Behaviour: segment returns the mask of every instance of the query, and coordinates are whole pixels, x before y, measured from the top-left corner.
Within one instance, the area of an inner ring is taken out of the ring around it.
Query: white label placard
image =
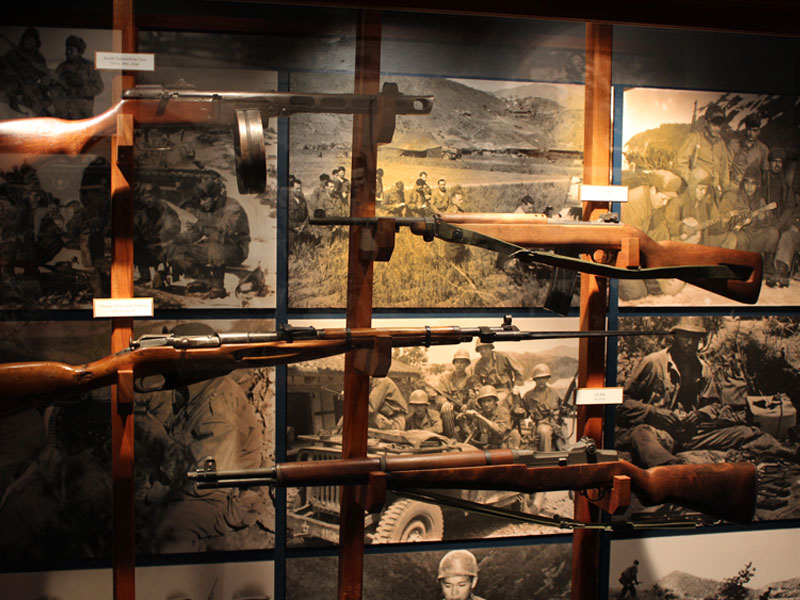
[[[117,70],[155,71],[154,53],[129,53],[115,52],[95,51],[95,69]]]
[[[623,401],[623,387],[608,387],[606,388],[581,388],[577,390],[576,397],[576,405],[590,405],[621,404]]]
[[[153,298],[104,298],[102,299],[93,299],[93,318],[99,318],[124,317],[153,317]]]
[[[627,202],[628,186],[614,185],[581,185],[579,195],[580,201],[609,202]]]

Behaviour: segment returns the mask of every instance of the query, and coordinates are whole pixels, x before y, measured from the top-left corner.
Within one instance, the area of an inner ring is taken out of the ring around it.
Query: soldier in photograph
[[[640,584],[638,577],[638,568],[639,562],[638,560],[634,560],[632,565],[624,570],[620,575],[618,582],[622,585],[622,589],[617,597],[617,600],[624,600],[628,598],[635,599],[637,598],[636,586]]]
[[[683,317],[672,329],[673,338],[669,347],[645,356],[627,378],[624,388],[624,400],[617,410],[620,425],[631,428],[630,439],[634,461],[644,467],[683,463],[684,459],[677,456],[680,452],[698,450],[738,450],[793,460],[795,454],[772,436],[744,423],[741,417],[721,394],[709,364],[698,355],[699,346],[708,333],[700,317]]]
[[[444,178],[440,178],[437,182],[437,187],[431,191],[431,207],[435,213],[442,213],[447,210],[449,202],[449,194],[447,188],[446,180]]]
[[[250,231],[247,215],[238,201],[227,195],[221,178],[215,173],[204,176],[199,183],[195,195],[199,203],[194,209],[195,221],[188,224],[186,231],[177,236],[168,249],[167,255],[174,279],[186,275],[195,280],[186,289],[190,292],[205,292],[208,298],[224,298],[227,294],[224,283],[226,268],[241,265],[248,255],[250,239]]]
[[[776,213],[778,217],[776,225],[781,232],[786,231],[792,224],[798,206],[790,186],[786,179],[784,168],[786,157],[785,151],[780,147],[774,147],[770,149],[768,157],[769,167],[762,175],[762,189],[764,200],[766,204],[776,203],[778,207]]]
[[[151,279],[151,266],[155,269],[166,260],[166,248],[174,240],[181,230],[181,223],[176,211],[166,201],[159,197],[155,184],[149,183],[136,183],[135,188],[134,241],[134,261],[139,275],[136,283],[141,284],[149,283]],[[157,282],[156,288],[163,287],[163,273],[157,273]]]
[[[94,297],[107,297],[110,281],[110,260],[105,251],[105,241],[110,235],[111,212],[110,207],[110,165],[106,159],[98,156],[84,170],[80,186],[80,210],[76,212],[68,228],[68,235],[79,240],[81,263],[91,270],[91,287]]]
[[[407,199],[407,212],[408,216],[425,216],[430,212],[429,210],[428,197],[425,192],[425,187],[427,187],[424,180],[419,177],[416,181],[414,189],[412,190]]]
[[[518,430],[512,428],[511,418],[509,410],[506,406],[500,404],[498,392],[493,385],[485,385],[480,388],[476,400],[480,410],[469,408],[460,415],[460,420],[465,421],[472,430],[467,442],[481,449],[519,448],[521,444],[521,436]]]
[[[521,386],[524,380],[522,374],[508,355],[502,352],[495,351],[492,343],[478,340],[475,347],[480,356],[472,368],[472,374],[479,385],[491,385],[497,388],[500,394],[500,400],[506,407],[510,407],[511,403],[510,395],[515,387]]]
[[[436,407],[440,413],[443,424],[443,433],[448,437],[456,439],[463,439],[463,433],[456,422],[456,416],[467,408],[479,384],[469,371],[471,361],[467,350],[459,349],[454,354],[452,361],[453,369],[442,374],[437,386],[438,395],[435,400]]]
[[[416,389],[410,394],[408,402],[411,412],[407,415],[405,425],[405,430],[424,430],[439,434],[443,434],[443,424],[438,412],[430,406],[429,396],[424,390]]]
[[[427,182],[428,175],[426,171],[421,171],[418,176],[418,180],[422,181],[421,187],[422,191],[422,194],[424,198],[425,204],[429,204],[431,199],[432,194],[432,190],[430,186]]]
[[[732,190],[724,195],[721,205],[724,213],[731,213],[738,212],[739,214],[731,223],[734,227],[737,240],[736,249],[762,253],[764,259],[765,274],[770,275],[773,271],[773,263],[780,235],[776,225],[778,218],[776,210],[767,208],[761,191],[761,170],[756,166],[750,165],[745,170],[741,181],[737,190]]]
[[[737,243],[736,236],[730,226],[732,216],[729,212],[724,212],[721,203],[721,195],[717,193],[710,175],[704,169],[695,169],[684,196],[680,201],[681,205],[681,216],[680,235],[678,239],[681,241],[731,249],[735,249]]]
[[[623,223],[633,226],[645,232],[656,241],[668,240],[676,236],[679,230],[681,210],[680,195],[682,184],[681,178],[669,171],[663,170],[655,170],[650,175],[650,185],[637,186],[629,190],[627,202],[622,203],[621,210],[621,219]]]
[[[561,417],[562,399],[556,390],[548,383],[551,377],[551,370],[545,363],[540,363],[534,366],[532,377],[535,385],[522,398],[519,406],[513,409],[514,414],[519,418],[530,418],[534,424],[534,439],[535,449],[549,452],[553,450],[553,443],[554,437],[561,427]]]
[[[701,168],[711,175],[715,190],[720,193],[730,188],[730,172],[727,147],[720,133],[727,120],[725,112],[718,104],[710,104],[707,108],[703,119],[699,121],[693,129],[681,143],[677,151],[675,161],[676,171],[687,184],[691,179],[693,169]]]
[[[307,202],[302,187],[302,181],[294,177],[290,183],[288,199],[289,251],[296,253],[298,245],[306,243],[314,243],[318,241],[317,237],[310,229],[308,221],[309,217],[309,211]]]
[[[341,166],[332,172],[336,192],[340,197],[343,204],[349,208],[351,184],[349,180],[345,177],[346,173],[345,166]]]
[[[55,110],[51,96],[51,89],[54,84],[53,76],[47,67],[45,58],[40,51],[41,41],[38,29],[29,26],[22,34],[18,45],[7,51],[2,57],[0,87],[4,100],[15,111],[28,113],[32,116],[54,116]]]
[[[87,46],[83,39],[74,35],[69,35],[65,41],[65,50],[66,60],[58,65],[55,72],[55,76],[60,85],[60,92],[57,104],[57,116],[68,119],[79,119],[92,117],[94,113],[94,98],[103,91],[104,85],[99,73],[95,69],[93,63],[82,56]]]
[[[397,181],[389,190],[385,192],[382,207],[388,214],[396,216],[405,216],[407,213],[406,196],[404,188],[404,183],[401,181]]]
[[[466,550],[454,550],[444,555],[439,564],[437,580],[442,588],[443,600],[484,600],[473,593],[478,581],[478,564],[473,554]]]
[[[406,400],[402,392],[393,380],[389,377],[371,378],[371,390],[369,396],[369,413],[368,420],[369,426],[383,430],[405,430],[406,418],[408,407]]]
[[[376,173],[375,199],[380,201],[383,197],[384,189],[383,182],[384,170],[381,168],[376,168]]]
[[[730,169],[730,187],[735,190],[741,182],[746,168],[751,165],[758,167],[763,172],[767,172],[769,165],[768,159],[769,149],[759,138],[761,126],[761,117],[755,113],[750,113],[742,121],[744,129],[738,132],[728,144],[728,154]]]
[[[147,418],[136,417],[142,448],[163,448],[168,465],[160,466],[157,472],[137,474],[137,497],[149,507],[149,530],[146,538],[147,550],[157,553],[189,552],[206,550],[208,540],[252,525],[267,509],[264,497],[259,492],[221,489],[199,490],[183,477],[186,471],[201,467],[208,456],[214,457],[218,469],[254,469],[262,466],[263,429],[254,406],[238,383],[231,376],[221,376],[136,400],[146,407]],[[214,330],[202,323],[180,324],[170,332],[176,335],[212,335]],[[176,489],[164,490],[164,482]],[[145,450],[141,460],[146,461],[148,455]],[[165,466],[168,472],[165,480],[163,473]]]

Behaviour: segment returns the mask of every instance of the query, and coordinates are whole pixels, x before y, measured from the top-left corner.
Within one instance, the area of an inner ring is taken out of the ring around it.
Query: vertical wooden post
[[[364,511],[357,499],[355,486],[343,486],[341,492],[339,543],[339,563],[338,596],[339,600],[359,600],[362,596],[364,533]],[[375,215],[375,194],[377,147],[373,141],[371,117],[367,114],[353,116],[353,128],[351,182],[351,216],[370,217]],[[367,443],[369,376],[355,369],[354,353],[350,352],[345,358],[343,430],[342,458],[366,457]],[[347,299],[347,327],[371,327],[373,288],[373,264],[359,259],[360,227],[350,227]],[[381,30],[380,12],[365,10],[360,13],[357,31],[354,94],[374,94],[379,92]]]
[[[117,385],[112,387],[111,418],[112,422],[113,534],[112,553],[114,600],[135,600],[134,490],[133,485],[134,452],[133,407],[133,371],[119,372]],[[117,135],[112,137],[111,170],[112,234],[113,238],[111,277],[111,298],[133,298],[133,197],[130,183],[133,169],[133,119],[128,115],[119,115],[117,122]],[[119,38],[115,39],[115,51],[134,52],[136,47],[133,0],[114,0],[113,15],[113,28]],[[132,318],[113,318],[112,324],[111,352],[115,353],[127,347],[132,337]],[[134,86],[133,76],[124,73],[113,81],[112,100],[119,100],[123,89]]]
[[[585,129],[584,154],[584,183],[595,185],[609,184],[611,136],[611,26],[587,23],[586,30]],[[572,600],[588,600],[596,598],[598,591],[600,533],[593,530],[576,530],[573,535]],[[607,311],[607,280],[581,273],[580,330],[604,330]],[[605,363],[605,339],[580,339],[579,350],[579,387],[600,387],[604,385]],[[579,436],[587,436],[602,444],[603,406],[578,407],[577,429]],[[598,510],[590,505],[585,498],[578,496],[575,502],[575,518],[584,521],[593,521],[599,518]],[[610,210],[607,203],[586,202],[583,208],[583,220],[591,219],[593,214]]]

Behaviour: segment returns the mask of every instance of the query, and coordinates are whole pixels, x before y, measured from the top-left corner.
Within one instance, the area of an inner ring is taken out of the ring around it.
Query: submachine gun
[[[396,115],[423,115],[431,112],[434,100],[432,96],[401,95],[396,84],[387,82],[380,94],[330,94],[283,92],[204,91],[192,89],[165,88],[159,85],[138,86],[123,92],[121,101],[103,113],[89,119],[67,120],[45,117],[10,120],[0,123],[0,152],[22,154],[81,154],[101,138],[109,135],[116,130],[118,115],[132,115],[136,125],[161,126],[185,125],[229,128],[233,135],[239,193],[263,193],[266,187],[266,156],[263,126],[269,118],[304,113],[372,114],[372,138],[375,144],[391,142],[394,132]]]

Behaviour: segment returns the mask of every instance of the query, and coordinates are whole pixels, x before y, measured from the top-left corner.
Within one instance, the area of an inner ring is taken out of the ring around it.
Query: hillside
[[[663,588],[671,590],[682,598],[693,598],[702,599],[713,596],[719,588],[720,582],[711,579],[699,577],[682,571],[674,571],[662,577],[657,583]]]
[[[414,77],[391,77],[402,93],[412,95],[432,95],[435,99],[433,111],[427,116],[399,116],[393,141],[388,147],[423,149],[440,146],[466,150],[495,150],[516,149],[527,150],[572,149],[577,150],[582,147],[582,111],[566,108],[553,98],[523,97],[512,102],[495,95],[447,79]],[[332,147],[348,147],[351,137],[351,117],[338,115],[297,115],[292,117],[290,138],[293,151],[307,148],[323,150]],[[345,75],[300,73],[292,75],[291,86],[294,91],[334,92],[345,93],[350,91],[353,81]]]

